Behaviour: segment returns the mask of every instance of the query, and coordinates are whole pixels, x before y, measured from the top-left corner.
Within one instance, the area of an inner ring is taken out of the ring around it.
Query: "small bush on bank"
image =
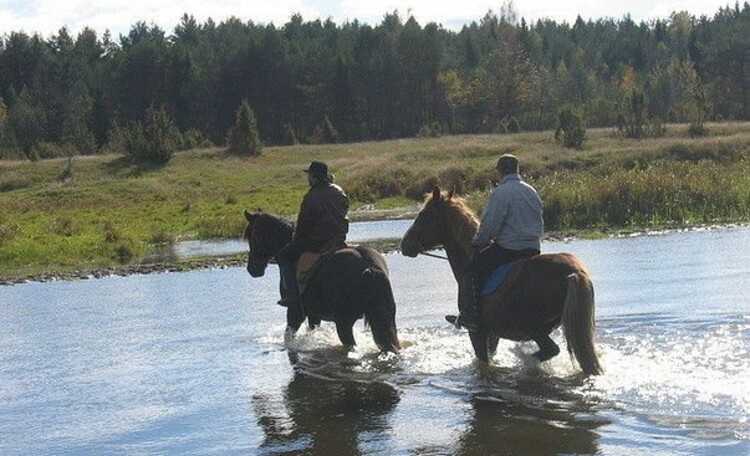
[[[239,107],[236,113],[235,121],[227,135],[227,153],[238,156],[257,156],[261,154],[263,145],[260,139],[256,119],[253,111],[248,102],[244,100]]]
[[[181,143],[182,136],[172,117],[164,107],[157,108],[152,105],[148,110],[143,122],[132,122],[126,127],[115,126],[111,131],[109,148],[114,152],[123,154],[136,162],[146,162],[158,165],[167,163],[178,149]]]
[[[586,138],[586,131],[585,122],[579,109],[572,106],[567,106],[560,109],[558,113],[558,125],[554,135],[557,143],[562,145],[567,148],[572,148],[581,149]]]

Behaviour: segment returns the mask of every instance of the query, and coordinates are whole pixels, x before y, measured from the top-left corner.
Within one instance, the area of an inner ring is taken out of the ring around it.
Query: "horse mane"
[[[279,216],[260,211],[254,214],[254,223],[248,223],[244,230],[243,237],[244,240],[249,240],[253,229],[253,226],[259,223],[269,225],[273,228],[272,233],[283,233],[285,229],[293,232],[295,228],[293,223],[285,220]]]
[[[434,201],[437,196],[434,192],[428,195],[425,200],[425,205],[432,203],[444,203],[448,207],[449,223],[453,238],[460,242],[466,249],[471,250],[470,243],[479,226],[479,220],[475,214],[468,206],[465,199],[454,194],[454,191],[440,191],[438,201]]]

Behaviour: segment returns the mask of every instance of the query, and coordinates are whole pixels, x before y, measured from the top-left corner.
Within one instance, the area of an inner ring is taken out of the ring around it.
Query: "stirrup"
[[[288,297],[287,298],[283,298],[277,301],[277,305],[287,308],[291,305],[289,304],[295,304],[297,300],[292,298]]]
[[[456,327],[456,329],[460,329],[461,327],[458,321],[459,320],[457,315],[445,315],[445,320]]]
[[[458,315],[445,315],[445,320],[452,324],[458,329],[464,328],[470,331],[478,331],[480,328],[478,322],[468,324],[462,319],[460,314]]]

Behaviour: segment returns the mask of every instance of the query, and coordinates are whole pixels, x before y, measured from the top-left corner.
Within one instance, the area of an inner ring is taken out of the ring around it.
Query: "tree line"
[[[172,132],[176,148],[186,148],[212,144],[224,146],[237,135],[228,134],[244,106],[250,108],[262,142],[266,145],[365,141],[428,135],[559,129],[560,114],[571,110],[591,127],[616,126],[625,133],[657,131],[660,122],[692,122],[750,119],[750,3],[722,8],[712,17],[695,17],[685,12],[674,12],[669,19],[635,23],[628,15],[620,19],[577,20],[572,24],[545,19],[529,24],[508,4],[455,32],[433,22],[422,26],[413,17],[403,18],[396,12],[385,15],[381,23],[373,26],[358,22],[306,21],[294,14],[284,26],[244,22],[236,18],[200,23],[186,13],[170,35],[157,26],[139,22],[117,40],[86,28],[73,38],[65,27],[49,38],[14,31],[0,38],[0,157],[30,159],[122,149],[137,143],[133,132],[158,128]],[[149,118],[159,125],[149,127]]]

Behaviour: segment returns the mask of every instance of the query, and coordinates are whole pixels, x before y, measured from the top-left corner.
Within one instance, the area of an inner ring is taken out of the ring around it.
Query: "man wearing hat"
[[[491,193],[487,204],[482,214],[480,224],[472,242],[474,252],[464,273],[459,291],[459,316],[446,316],[447,321],[471,330],[479,329],[477,305],[481,288],[491,272],[501,265],[519,259],[539,255],[544,228],[542,201],[535,189],[520,177],[518,160],[514,155],[506,154],[500,157],[495,168],[501,180]]]
[[[306,251],[319,251],[328,246],[338,243],[344,244],[348,231],[349,223],[347,215],[349,207],[348,198],[342,188],[334,183],[334,176],[330,173],[326,164],[319,161],[314,161],[305,169],[310,187],[303,199],[297,218],[296,227],[293,239],[282,248],[276,256],[280,271],[282,286],[282,299],[278,304],[285,306],[299,303],[299,291],[296,280],[295,265],[302,253]]]

